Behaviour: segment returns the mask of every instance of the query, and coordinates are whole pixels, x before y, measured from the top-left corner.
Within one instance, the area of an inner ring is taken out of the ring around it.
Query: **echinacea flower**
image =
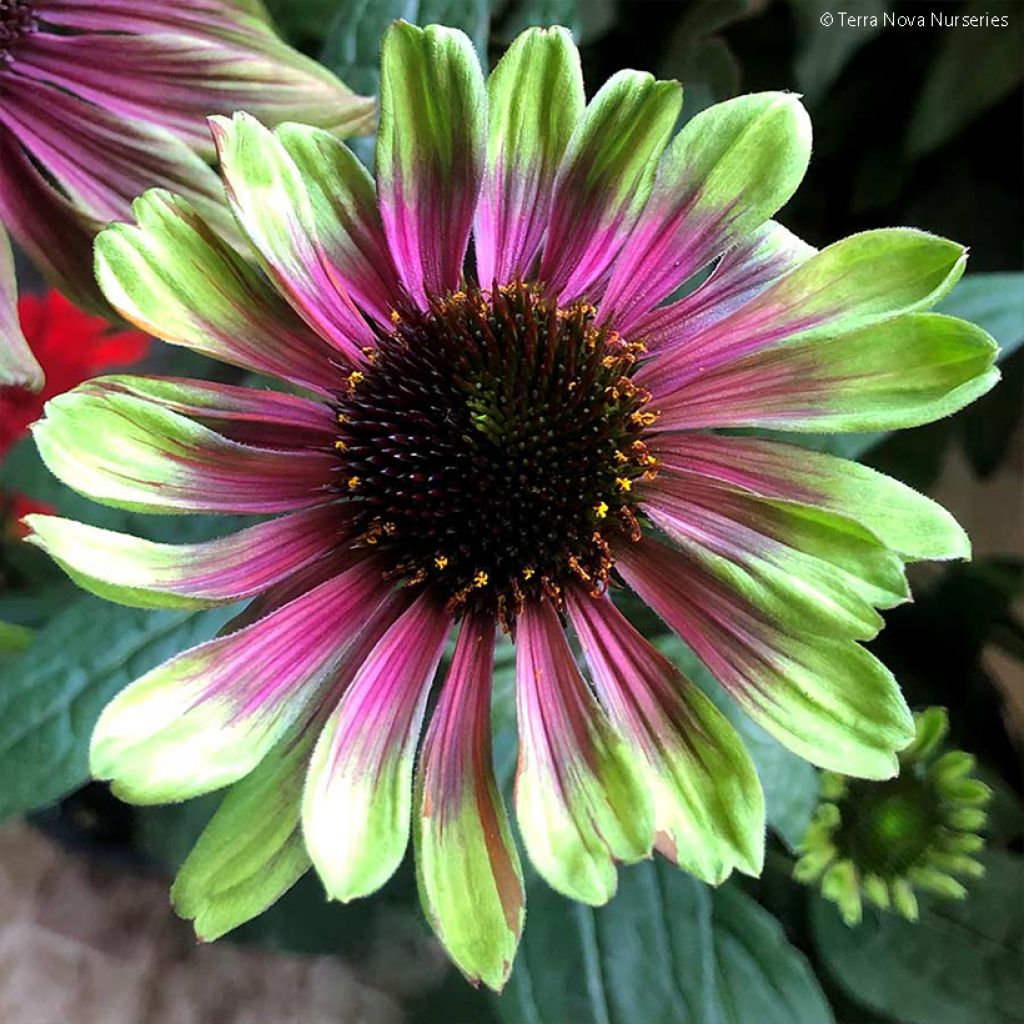
[[[260,0],[176,0],[151,4],[134,0],[0,0],[0,219],[30,257],[67,294],[85,306],[100,300],[91,273],[91,239],[111,219],[130,219],[130,201],[149,187],[164,186],[190,199],[206,218],[226,231],[231,228],[218,178],[206,162],[213,154],[205,116],[245,109],[271,124],[296,119],[341,133],[358,134],[372,128],[373,101],[352,93],[326,69],[286,45],[275,33]]]
[[[157,544],[59,519],[31,518],[34,539],[86,587],[127,604],[197,606],[257,598],[229,631],[149,672],[111,701],[93,733],[91,770],[130,802],[167,802],[233,786],[176,880],[172,897],[202,937],[213,938],[264,909],[313,864],[331,897],[345,901],[374,892],[400,865],[412,823],[422,904],[453,959],[468,976],[499,988],[509,973],[523,921],[523,876],[492,767],[489,704],[495,631],[504,625],[516,642],[519,756],[514,806],[525,849],[540,875],[561,894],[599,905],[615,892],[616,866],[660,852],[708,882],[762,868],[765,811],[757,775],[738,736],[709,700],[654,648],[615,605],[616,591],[630,586],[695,650],[738,704],[786,745],[819,765],[868,778],[891,777],[914,724],[892,675],[858,643],[881,628],[878,611],[907,599],[904,561],[967,556],[968,540],[949,515],[925,497],[868,468],[780,443],[707,431],[727,427],[841,431],[905,427],[951,413],[994,384],[994,342],[976,326],[927,311],[963,273],[963,247],[914,230],[867,231],[817,252],[770,219],[796,189],[810,156],[810,123],[796,96],[753,94],[704,110],[672,138],[682,98],[678,84],[623,70],[585,103],[578,53],[564,30],[531,30],[516,39],[486,83],[468,38],[454,30],[395,23],[384,38],[375,184],[344,145],[320,130],[288,124],[271,133],[248,115],[211,120],[228,198],[267,275],[248,267],[183,199],[155,190],[135,203],[137,226],[113,225],[97,241],[97,278],[123,316],[164,339],[297,385],[303,395],[172,379],[110,376],[53,401],[35,434],[45,462],[66,484],[99,501],[150,512],[281,515],[219,540],[189,547]],[[455,646],[414,768],[435,674],[453,634]]]
[[[823,896],[835,903],[848,926],[861,922],[864,898],[881,909],[891,909],[911,921],[918,919],[917,889],[941,898],[963,899],[968,893],[957,877],[978,878],[984,873],[983,865],[974,857],[985,845],[978,832],[985,823],[991,789],[972,775],[976,760],[967,752],[944,749],[949,723],[944,708],[932,707],[915,716],[915,739],[899,753],[900,771],[898,778],[881,782],[849,780],[830,772],[822,773],[822,801],[801,844],[793,875],[802,882],[819,882]]]
[[[147,354],[149,339],[139,331],[114,328],[105,319],[85,313],[54,289],[40,295],[25,295],[18,301],[14,323],[45,375],[45,385],[37,393],[22,387],[0,385],[0,459],[4,456],[15,441],[26,433],[30,425],[42,415],[46,401],[105,371],[115,368],[126,368],[142,359]]]

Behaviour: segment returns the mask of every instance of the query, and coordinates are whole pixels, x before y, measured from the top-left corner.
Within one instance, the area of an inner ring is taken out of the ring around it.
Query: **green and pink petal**
[[[111,781],[115,793],[130,802],[147,804],[179,801],[221,788],[246,776],[305,716],[334,679],[351,638],[357,635],[367,613],[386,596],[378,565],[366,559],[245,628],[210,641],[176,656],[131,684],[108,704],[94,730],[89,763],[94,777]]]
[[[596,690],[616,729],[634,746],[643,767],[643,779],[652,798],[658,848],[667,858],[711,884],[720,884],[735,868],[756,876],[763,866],[765,826],[764,798],[754,766],[737,733],[711,702],[639,634],[609,600],[575,592],[568,594],[568,611],[593,676]]]
[[[548,884],[565,895],[592,905],[602,905],[614,895],[617,883],[616,862],[634,862],[650,855],[655,835],[651,797],[645,786],[641,757],[615,730],[579,672],[555,609],[547,600],[526,607],[517,622],[516,663],[517,712],[520,747],[515,792],[516,817],[531,862]]]
[[[302,818],[307,849],[330,898],[345,902],[372,893],[386,882],[399,866],[408,844],[411,812],[413,762],[433,678],[452,625],[450,616],[432,593],[425,592],[398,618],[369,655],[328,720],[314,750],[303,799]]]
[[[492,756],[491,694],[495,625],[485,617],[469,617],[461,627],[451,667],[432,716],[420,759],[417,787],[417,811],[414,830],[419,887],[424,910],[450,956],[472,982],[481,981],[499,991],[508,978],[523,925],[524,899],[522,872],[495,777]]]
[[[687,643],[741,708],[782,743],[816,765],[863,778],[890,778],[898,769],[896,753],[913,738],[913,720],[893,676],[877,659],[853,641],[815,635],[784,627],[694,559],[651,539],[617,549],[617,568],[631,588]]]

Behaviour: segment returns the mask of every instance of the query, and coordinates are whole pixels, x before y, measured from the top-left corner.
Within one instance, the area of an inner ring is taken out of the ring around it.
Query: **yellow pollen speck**
[[[640,426],[651,426],[657,421],[658,417],[656,413],[652,412],[635,412],[630,417],[633,423]]]
[[[361,481],[360,477],[356,476],[353,476],[348,479],[347,484],[349,490],[355,490],[360,485]]]
[[[579,382],[576,380],[572,380],[568,385],[568,389],[570,392],[575,390]]]
[[[442,570],[446,568],[449,561],[447,557],[448,556],[441,555],[434,557],[434,563],[437,568]]]
[[[356,370],[349,374],[347,381],[350,389],[355,389],[360,382],[364,380],[364,374],[360,371]]]
[[[630,479],[623,477],[618,477],[614,480],[616,485],[622,492],[629,492],[632,487],[632,482]]]
[[[344,424],[348,422],[347,416],[343,413],[339,412],[337,415],[337,422],[340,424]]]
[[[488,574],[483,571],[477,571],[474,576],[472,581],[475,588],[480,588],[484,587],[488,584],[489,578]]]
[[[334,442],[334,447],[339,451],[344,451],[347,449],[347,445],[345,441],[339,439]]]
[[[397,310],[391,310],[390,317],[391,321],[394,325],[398,325],[401,321],[401,316]]]
[[[620,450],[616,450],[614,454],[614,458],[616,462],[620,464],[624,463],[628,461],[628,456]]]
[[[531,567],[525,567],[522,571],[523,579],[527,581],[531,579],[535,574],[535,570]]]
[[[602,519],[606,517],[608,512],[609,507],[607,503],[602,500],[593,508],[598,519]]]

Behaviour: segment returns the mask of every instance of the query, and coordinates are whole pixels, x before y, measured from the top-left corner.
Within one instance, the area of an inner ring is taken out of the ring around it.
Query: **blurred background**
[[[423,925],[408,864],[379,897],[346,908],[328,907],[310,876],[270,912],[215,946],[200,948],[167,906],[167,881],[216,804],[216,797],[176,808],[130,809],[86,781],[84,751],[98,708],[124,683],[172,653],[214,632],[227,613],[150,613],[110,607],[77,593],[43,556],[20,543],[16,518],[34,502],[83,518],[88,507],[45,475],[29,443],[12,439],[2,464],[0,620],[16,626],[0,642],[0,1024],[380,1024],[403,1021],[425,1024],[746,1024],[836,1021],[996,1024],[1024,1021],[1024,881],[1021,876],[1021,749],[1024,736],[1024,347],[1024,95],[1024,7],[1022,3],[864,0],[512,0],[272,0],[269,5],[288,41],[326,63],[356,90],[375,92],[379,37],[392,16],[465,28],[492,62],[527,24],[567,24],[580,41],[589,92],[623,66],[684,83],[684,118],[740,92],[783,88],[801,92],[814,121],[815,145],[809,174],[779,219],[816,247],[873,226],[913,225],[969,245],[968,274],[942,308],[983,325],[1003,346],[1001,385],[954,419],[892,436],[868,435],[805,441],[869,463],[932,495],[954,512],[975,542],[972,563],[923,567],[914,574],[915,601],[886,615],[888,626],[872,649],[895,671],[913,707],[948,707],[954,744],[979,756],[980,774],[994,790],[987,835],[994,860],[966,902],[926,911],[917,927],[877,914],[848,934],[814,894],[789,879],[793,852],[818,798],[816,774],[751,727],[743,728],[764,779],[775,834],[764,879],[727,888],[721,900],[665,871],[626,870],[615,903],[595,913],[531,888],[526,933],[511,984],[498,1000],[469,988],[447,963]],[[223,369],[153,343],[140,366],[160,372],[217,376]],[[514,755],[506,677],[496,710],[499,767],[507,777]],[[22,293],[40,287],[26,263],[18,262]],[[85,642],[97,654],[84,660],[73,653]]]

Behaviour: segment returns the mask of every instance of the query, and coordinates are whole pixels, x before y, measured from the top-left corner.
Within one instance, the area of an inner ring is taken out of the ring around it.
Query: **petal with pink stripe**
[[[323,393],[331,393],[342,375],[332,361],[339,354],[303,322],[258,273],[223,242],[186,201],[159,190],[149,191],[132,205],[138,225],[113,224],[96,239],[96,276],[107,299],[126,319],[152,335],[242,368],[272,376]]]
[[[634,862],[649,855],[654,841],[654,819],[650,795],[645,788],[640,758],[616,732],[579,673],[556,611],[547,600],[526,607],[517,624],[517,712],[520,748],[515,795],[517,820],[531,862],[548,884],[566,896],[593,905],[601,905],[614,895],[617,882],[615,862]]]
[[[784,344],[690,376],[658,402],[657,431],[728,427],[754,427],[793,431],[827,432],[890,430],[921,425],[952,414],[991,389],[1001,377],[994,364],[999,346],[983,329],[960,319],[932,313],[915,313],[832,337],[817,336]]]
[[[376,643],[407,603],[401,591],[391,591],[369,616],[361,616],[362,626],[348,646],[328,690],[318,699],[315,709],[307,713],[264,759],[252,773],[232,786],[176,876],[171,893],[172,904],[180,915],[193,920],[198,939],[211,941],[263,912],[292,886],[311,865],[301,829],[301,802],[310,758],[327,712],[348,685]]]
[[[163,544],[49,515],[30,515],[23,520],[32,532],[26,539],[47,552],[80,586],[106,599],[137,607],[208,607],[255,596],[322,558],[352,538],[347,516],[342,506],[332,505],[297,512],[259,524],[223,538],[195,544]]]
[[[333,496],[331,482],[338,463],[331,451],[282,450],[238,443],[153,402],[120,393],[95,394],[86,389],[74,389],[47,402],[45,418],[32,426],[35,441],[45,464],[64,483],[97,502],[144,512],[270,514],[321,504]]]
[[[509,975],[523,925],[524,897],[522,873],[494,772],[491,736],[491,690],[495,625],[486,618],[468,617],[461,628],[452,664],[432,717],[421,755],[417,784],[417,814],[414,825],[420,895],[426,913],[448,953],[471,982],[482,982],[499,991]]]
[[[780,209],[797,189],[810,159],[811,129],[809,117],[795,94],[771,92],[741,96],[703,110],[685,125],[662,158],[651,195],[616,264],[601,305],[599,320],[624,334],[632,335],[644,316],[696,272]]]
[[[81,391],[95,395],[124,394],[150,401],[196,421],[233,441],[278,448],[332,447],[337,435],[337,419],[327,404],[284,392],[184,378],[123,375],[109,375],[89,380],[80,386]]]
[[[0,107],[0,122],[64,190],[82,212],[102,222],[129,217],[133,199],[151,187],[166,187],[190,202],[223,237],[237,238],[236,227],[223,201],[223,191],[215,172],[185,144],[161,128],[141,122],[128,123],[111,112],[46,83],[30,81],[18,75],[4,74],[4,102]]]
[[[505,53],[488,80],[489,99],[487,161],[474,232],[478,278],[484,289],[528,276],[538,254],[551,212],[553,185],[558,166],[586,103],[579,55],[567,30],[558,27],[549,29],[532,28],[521,34]]]
[[[183,652],[129,685],[105,708],[93,733],[90,755],[91,773],[98,779],[111,780],[116,794],[129,802],[148,804],[181,801],[222,787],[247,775],[304,716],[336,675],[347,647],[368,613],[387,592],[378,564],[367,559],[250,626]]]
[[[17,292],[12,253],[6,232],[0,221],[0,385],[7,386],[24,387],[37,392],[43,386],[43,372],[27,344],[19,322],[17,303]]]
[[[482,72],[472,44],[464,33],[434,24],[422,29],[398,20],[384,35],[381,60],[380,126],[377,139],[376,172],[379,203],[384,227],[399,274],[411,296],[423,306],[431,295],[439,296],[460,287],[463,263],[479,193],[486,141],[487,100]]]
[[[264,15],[241,11],[236,3],[194,4],[200,18],[184,18],[172,27],[149,5],[134,22],[113,18],[92,4],[92,18],[78,18],[82,34],[59,34],[39,29],[22,39],[18,49],[19,74],[48,82],[91,101],[128,122],[140,122],[165,128],[206,160],[215,156],[205,120],[208,115],[245,110],[269,125],[291,120],[327,128],[343,136],[371,132],[375,115],[373,99],[355,95],[322,65],[300,54],[277,37]],[[52,4],[46,3],[46,21],[52,22]]]
[[[312,209],[315,248],[325,271],[332,281],[339,282],[361,308],[382,324],[390,326],[390,312],[402,302],[404,294],[391,256],[378,209],[374,180],[348,147],[328,132],[297,124],[283,124],[274,133],[301,175]]]
[[[751,438],[680,434],[659,436],[651,443],[651,450],[665,471],[693,475],[756,495],[830,512],[861,524],[889,548],[909,561],[970,557],[969,539],[950,514],[939,505],[900,482],[863,465],[791,445]]]
[[[626,582],[695,652],[734,700],[756,721],[788,748],[820,767],[863,778],[891,778],[898,770],[897,754],[914,736],[913,719],[889,670],[862,647],[849,640],[824,637],[781,627],[732,587],[707,571],[699,562],[656,541],[647,538],[637,544],[622,544],[617,551],[616,567]]]
[[[682,342],[722,320],[818,251],[772,220],[755,230],[722,256],[708,277],[689,294],[675,302],[658,307],[638,321],[631,331],[631,338],[642,341],[649,351],[656,352]]]
[[[638,375],[638,379],[663,400],[688,383],[744,358],[779,347],[847,334],[935,304],[950,290],[963,273],[967,255],[963,246],[916,230],[898,228],[864,232],[842,240],[818,252],[728,316],[658,354]]]
[[[0,221],[50,283],[83,308],[101,313],[109,309],[97,285],[92,268],[93,239],[104,224],[80,210],[43,177],[23,148],[10,133],[0,130]]]
[[[754,496],[693,473],[666,468],[638,496],[650,521],[715,575],[744,594],[757,607],[780,623],[820,635],[872,639],[884,623],[876,608],[890,608],[910,598],[901,558],[857,522],[835,513]]]
[[[411,811],[413,762],[431,683],[453,623],[436,596],[426,591],[404,612],[374,648],[323,729],[312,758],[303,800],[302,819],[307,848],[330,898],[346,901],[370,894],[383,885],[399,866],[408,844]]]
[[[362,361],[361,348],[374,344],[374,334],[335,269],[328,263],[322,239],[318,235],[315,210],[301,172],[278,137],[244,111],[231,118],[210,117],[210,128],[215,142],[224,184],[231,208],[273,282],[298,313],[335,351],[337,358],[356,364]]]
[[[591,100],[570,139],[556,177],[550,221],[538,276],[564,304],[586,295],[595,302],[604,288],[611,265],[637,220],[651,189],[659,158],[672,133],[683,100],[680,86],[675,82],[655,80],[651,75],[635,71],[621,71],[608,80]]]
[[[616,728],[637,751],[648,791],[652,795],[659,850],[681,867],[712,884],[720,884],[736,866],[747,874],[758,875],[763,865],[765,825],[764,799],[756,770],[738,734],[714,705],[631,625],[606,596],[597,599],[579,590],[566,596],[569,614],[592,674],[597,693]]]

